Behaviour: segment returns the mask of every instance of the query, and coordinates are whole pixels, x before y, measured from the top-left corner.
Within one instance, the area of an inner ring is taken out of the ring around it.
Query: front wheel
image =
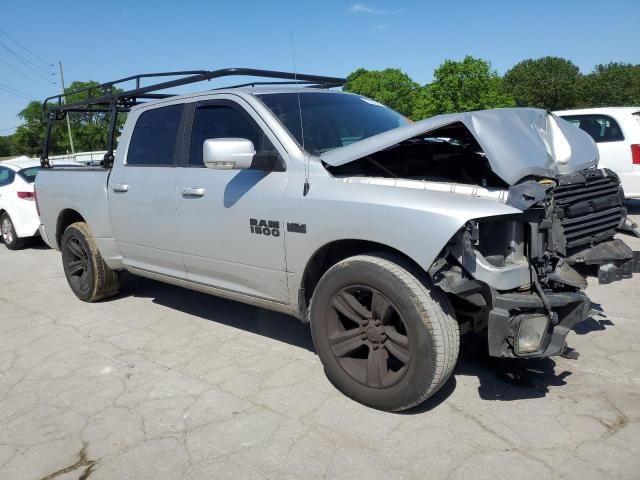
[[[392,411],[405,410],[421,403],[440,389],[452,374],[459,353],[459,336],[458,325],[446,296],[426,281],[420,281],[401,257],[378,255],[361,255],[345,259],[332,267],[321,278],[311,300],[310,311],[311,330],[316,350],[332,383],[343,393],[359,402],[377,409]]]
[[[86,223],[78,222],[70,225],[65,231],[61,240],[61,247],[64,271],[68,282],[74,294],[80,299],[86,302],[93,302],[116,294],[119,290],[120,278],[119,272],[110,269],[104,261],[97,247],[94,239]]]

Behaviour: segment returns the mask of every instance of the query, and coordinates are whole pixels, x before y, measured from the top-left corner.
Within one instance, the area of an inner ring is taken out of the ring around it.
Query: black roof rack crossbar
[[[300,84],[327,88],[344,85],[346,80],[341,78],[248,68],[227,68],[213,71],[201,70],[181,71],[141,74],[131,76],[98,85],[77,90],[68,93],[56,95],[46,98],[43,105],[45,111],[54,111],[63,112],[75,108],[98,104],[105,105],[122,100],[126,104],[126,100],[138,98],[166,98],[172,94],[150,94],[158,91],[179,86],[231,76],[246,76],[290,80],[292,84]],[[147,78],[155,78],[169,76],[180,76],[184,77],[140,87],[140,80]],[[117,85],[131,81],[136,81],[136,88],[125,91],[117,91]],[[87,98],[77,101],[67,102],[67,97],[87,92]],[[273,84],[269,82],[252,82],[227,88],[234,88],[262,84]],[[278,83],[290,83],[288,82],[274,82]]]
[[[307,81],[293,80],[291,81],[257,81],[231,85],[230,86],[218,87],[211,90],[221,90],[246,87],[265,86],[277,86],[281,85],[285,86],[296,85],[313,87],[324,88],[330,88],[344,85],[344,81],[337,83],[325,82],[327,83],[322,83]]]
[[[319,88],[329,88],[344,85],[347,81],[341,78],[248,68],[228,68],[216,70],[194,70],[139,74],[93,86],[49,97],[44,100],[43,107],[47,121],[47,126],[41,158],[41,167],[50,168],[48,156],[52,128],[54,121],[63,119],[69,112],[106,113],[111,115],[109,126],[107,152],[102,163],[105,168],[110,168],[114,161],[113,148],[116,133],[116,120],[118,112],[128,112],[132,106],[139,104],[141,100],[151,100],[171,97],[177,94],[157,92],[171,88],[231,76],[244,76],[275,79],[280,81],[262,81],[246,83],[223,88],[236,88],[245,86],[290,84]],[[182,77],[145,86],[141,86],[141,80],[162,77]],[[121,89],[123,83],[135,81],[135,88],[128,90]],[[86,99],[72,101],[70,96],[86,93]]]

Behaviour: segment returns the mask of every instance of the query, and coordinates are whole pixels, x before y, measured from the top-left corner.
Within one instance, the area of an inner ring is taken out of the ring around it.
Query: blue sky
[[[291,1],[217,1],[111,0],[107,2],[0,0],[0,28],[41,58],[56,64],[59,59],[63,60],[66,82],[91,79],[105,81],[136,73],[185,69],[209,69],[234,66],[292,70],[291,34],[293,37],[298,72],[343,76],[360,67],[371,69],[399,67],[420,83],[431,82],[433,70],[445,59],[461,59],[467,54],[488,59],[500,74],[522,59],[553,55],[569,58],[586,74],[597,64],[612,61],[640,63],[640,0],[602,0],[458,1],[379,0],[362,2],[327,0],[317,2]],[[55,92],[59,85],[48,84],[0,44],[0,87],[7,86],[40,99]],[[11,134],[11,128],[19,124],[16,114],[26,105],[27,100],[0,90],[0,135]],[[55,72],[0,33],[0,42],[36,65]],[[46,77],[44,70],[34,69]]]

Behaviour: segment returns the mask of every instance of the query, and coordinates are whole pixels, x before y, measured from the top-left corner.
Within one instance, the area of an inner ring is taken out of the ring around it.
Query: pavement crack
[[[629,419],[625,413],[620,410],[617,405],[613,403],[610,399],[605,396],[603,399],[605,403],[606,403],[612,408],[616,415],[616,419],[611,423],[598,419],[603,426],[608,430],[606,436],[609,437],[626,427],[629,422]]]
[[[81,468],[85,468],[78,478],[78,480],[86,480],[91,474],[96,463],[96,460],[91,460],[87,458],[86,450],[87,448],[87,443],[83,442],[83,446],[79,454],[79,459],[74,464],[47,475],[40,480],[50,480]]]

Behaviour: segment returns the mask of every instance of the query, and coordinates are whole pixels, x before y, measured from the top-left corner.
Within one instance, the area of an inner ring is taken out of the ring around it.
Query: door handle
[[[182,196],[185,197],[202,197],[204,196],[206,192],[205,188],[199,187],[183,187],[182,192]]]
[[[113,192],[122,193],[124,193],[128,191],[129,187],[127,184],[114,184],[112,187]]]

